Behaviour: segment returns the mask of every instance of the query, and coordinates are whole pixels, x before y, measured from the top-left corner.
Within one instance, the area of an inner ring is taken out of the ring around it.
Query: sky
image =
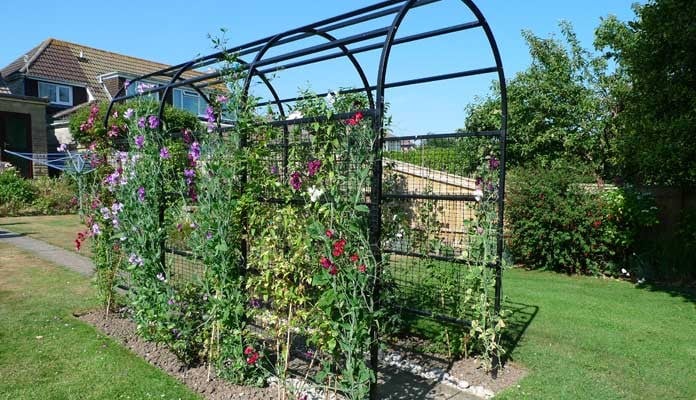
[[[273,35],[312,22],[375,3],[377,0],[296,0],[290,1],[186,0],[152,0],[108,2],[77,0],[67,1],[36,0],[32,1],[1,1],[0,8],[3,22],[0,26],[0,65],[6,65],[49,37],[169,64],[176,64],[214,51],[209,35],[221,36],[220,28],[226,28],[225,38],[230,46]],[[500,50],[506,77],[510,78],[530,65],[528,49],[521,35],[521,30],[529,30],[539,36],[559,35],[558,22],[564,20],[571,22],[582,44],[588,48],[592,47],[593,33],[601,18],[611,14],[624,21],[633,19],[632,0],[478,0],[476,2],[492,29]],[[398,135],[452,132],[463,125],[465,106],[476,98],[487,94],[495,75],[487,75],[390,90],[385,94],[393,120],[392,131]],[[390,58],[387,82],[493,66],[492,55],[481,30],[477,29],[395,47]],[[295,96],[300,88],[319,92],[357,86],[359,81],[355,72],[344,59],[329,63],[288,71],[271,78],[283,98]],[[399,29],[400,36],[472,21],[472,16],[460,0],[444,0],[409,13]],[[375,82],[379,52],[369,52],[358,57],[370,81]],[[364,29],[374,29],[390,24],[385,18],[366,25]],[[263,97],[268,93],[260,86],[254,86],[254,94]],[[337,32],[343,35],[358,33],[350,28]],[[303,45],[314,45],[322,42],[310,40]],[[299,47],[285,47],[289,52]]]

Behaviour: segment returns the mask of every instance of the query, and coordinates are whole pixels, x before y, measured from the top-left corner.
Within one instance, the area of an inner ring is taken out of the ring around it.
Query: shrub
[[[7,169],[0,173],[0,216],[20,214],[22,209],[26,208],[36,197],[36,193],[29,180],[23,179],[14,169]]]
[[[585,168],[571,165],[560,165],[554,168],[546,169],[536,167],[518,170],[511,177],[508,189],[507,214],[508,244],[514,260],[530,268],[548,269],[561,272],[600,275],[619,275],[641,228],[657,224],[656,211],[651,198],[630,187],[605,187],[584,184],[589,178]]]
[[[74,182],[69,176],[62,175],[57,178],[51,178],[44,176],[32,180],[31,183],[37,196],[33,203],[33,208],[37,214],[49,215],[68,214],[76,212],[77,202],[76,196],[77,192]]]

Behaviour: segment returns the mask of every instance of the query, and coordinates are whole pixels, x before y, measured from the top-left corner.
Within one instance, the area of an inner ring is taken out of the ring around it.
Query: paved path
[[[32,253],[40,258],[75,271],[87,276],[92,276],[94,269],[94,265],[91,259],[74,253],[39,240],[5,230],[0,230],[0,242],[7,243]]]

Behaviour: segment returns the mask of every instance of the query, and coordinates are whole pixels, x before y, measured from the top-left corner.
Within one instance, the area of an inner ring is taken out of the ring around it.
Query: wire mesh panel
[[[480,170],[490,170],[494,152],[499,143],[494,133],[477,134],[455,133],[450,135],[429,135],[409,138],[389,137],[383,140],[383,193],[382,238],[383,252],[388,255],[386,270],[396,287],[397,297],[406,309],[429,314],[461,319],[465,316],[460,306],[463,297],[474,282],[469,279],[470,268],[479,262],[470,252],[471,239],[482,234],[475,207],[482,201],[490,201],[484,197],[484,190],[499,186],[499,182],[492,182],[490,178],[484,179]],[[496,232],[488,232],[493,239],[497,236]]]

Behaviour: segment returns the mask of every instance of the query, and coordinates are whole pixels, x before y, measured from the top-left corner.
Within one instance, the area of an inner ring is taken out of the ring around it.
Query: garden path
[[[94,264],[89,258],[82,256],[39,240],[6,230],[0,230],[0,242],[4,242],[25,250],[30,252],[43,259],[90,277],[94,270]]]

